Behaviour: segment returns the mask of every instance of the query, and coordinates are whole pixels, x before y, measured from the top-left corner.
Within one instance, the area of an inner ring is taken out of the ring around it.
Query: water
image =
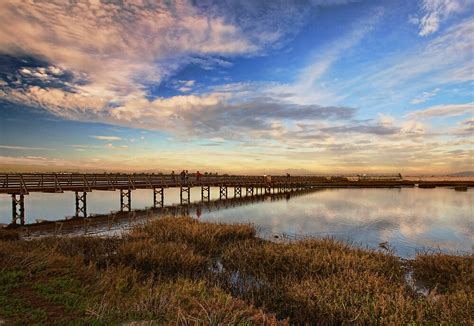
[[[446,188],[427,189],[403,188],[401,189],[326,189],[278,200],[267,200],[237,205],[221,203],[220,209],[201,209],[199,214],[194,208],[190,210],[191,215],[207,221],[233,223],[254,223],[266,234],[284,234],[323,237],[328,236],[368,248],[378,248],[380,242],[387,242],[397,255],[404,257],[411,257],[418,251],[423,250],[438,249],[445,252],[472,253],[473,249],[474,219],[473,209],[474,189],[470,189],[465,193]],[[34,193],[25,197],[27,222],[33,222],[37,219],[60,219],[67,215],[73,215],[74,207],[74,193],[52,194]],[[119,194],[115,192],[96,192],[88,193],[88,213],[106,213],[119,208]],[[144,208],[152,205],[152,190],[137,190],[132,192],[132,208]],[[1,195],[0,200],[0,223],[9,223],[11,212],[11,201],[7,195]],[[179,189],[165,189],[165,205],[179,204]],[[191,191],[191,201],[200,200],[200,188]],[[212,188],[211,198],[218,198],[219,190]],[[229,187],[229,197],[233,197],[233,191]]]

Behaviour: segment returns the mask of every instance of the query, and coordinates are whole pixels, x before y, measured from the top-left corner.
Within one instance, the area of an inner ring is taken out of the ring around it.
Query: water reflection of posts
[[[204,201],[209,201],[210,199],[210,186],[202,186],[201,189],[201,199],[204,203]]]
[[[240,186],[238,187],[234,187],[234,197],[242,197],[241,187]]]
[[[24,200],[24,196],[23,194],[19,194],[17,199],[17,194],[13,194],[11,195],[12,201],[12,224],[17,224],[18,220],[22,226],[23,225],[25,224],[25,217]]]
[[[120,189],[120,209],[122,212],[125,211],[131,211],[131,189],[129,188],[127,189]]]
[[[160,207],[164,207],[164,188],[162,187],[158,187],[160,188],[153,188],[153,207],[155,208]]]
[[[83,191],[81,196],[81,192],[76,191],[75,194],[75,204],[76,208],[75,217],[78,218],[86,218],[87,216],[87,193]]]
[[[253,187],[246,187],[246,195],[247,197],[252,196],[253,196],[253,189],[254,191]]]
[[[79,220],[74,218],[49,224],[34,224],[25,226],[25,233],[33,231],[37,228],[40,233],[48,232],[63,233],[74,232],[77,226],[80,226],[81,233],[85,233],[107,231],[112,231],[115,225],[121,228],[128,228],[141,221],[151,219],[157,216],[195,216],[201,219],[203,211],[209,212],[261,202],[268,200],[276,201],[281,200],[288,200],[292,197],[303,195],[310,192],[319,190],[307,188],[302,191],[283,194],[262,195],[258,195],[246,197],[233,197],[225,199],[218,199],[210,201],[200,201],[183,205],[173,205],[162,207],[152,207],[147,209],[141,210],[110,212],[110,214],[100,215],[91,215],[85,218]]]
[[[227,193],[227,187],[225,186],[220,186],[220,199],[226,199],[228,198]]]
[[[190,187],[188,186],[181,186],[180,189],[180,201],[181,205],[185,205],[190,203]]]

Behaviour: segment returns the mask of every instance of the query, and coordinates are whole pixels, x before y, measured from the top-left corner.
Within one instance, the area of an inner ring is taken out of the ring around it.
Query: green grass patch
[[[69,311],[85,311],[85,303],[83,299],[87,295],[82,286],[81,282],[70,277],[65,276],[65,277],[54,278],[44,283],[37,283],[32,287],[37,290],[42,296],[50,301],[50,302],[62,305]]]

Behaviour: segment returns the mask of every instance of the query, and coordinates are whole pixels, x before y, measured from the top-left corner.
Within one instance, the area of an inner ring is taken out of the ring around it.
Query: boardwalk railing
[[[305,177],[297,176],[293,177],[281,176],[263,177],[265,176],[239,176],[217,175],[203,175],[199,177],[195,175],[191,175],[187,178],[183,178],[179,175],[147,174],[93,174],[63,173],[25,174],[0,174],[0,193],[28,195],[31,192],[50,192],[55,193],[67,191],[78,191],[89,192],[93,190],[144,189],[151,189],[159,187],[204,186],[257,186],[302,185],[307,185],[322,182],[326,182],[330,180],[326,177],[310,176]]]

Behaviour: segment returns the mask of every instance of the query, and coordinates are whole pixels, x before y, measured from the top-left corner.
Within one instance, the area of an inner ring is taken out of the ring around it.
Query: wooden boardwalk
[[[192,174],[185,178],[180,175],[164,174],[154,174],[92,173],[88,174],[74,173],[9,173],[0,175],[0,194],[10,194],[12,201],[12,224],[25,224],[25,196],[34,192],[59,193],[70,191],[75,193],[75,218],[87,218],[87,193],[94,191],[120,191],[120,211],[131,211],[132,191],[138,189],[149,189],[153,191],[153,207],[164,207],[164,189],[174,187],[180,189],[180,204],[185,205],[190,205],[190,188],[195,187],[201,187],[201,201],[210,201],[210,187],[219,187],[219,199],[227,199],[228,187],[233,188],[235,197],[252,196],[258,194],[286,193],[297,190],[316,188],[339,187],[391,187],[414,186],[416,182],[400,179],[378,179],[368,180],[364,178],[348,178],[344,176],[258,176],[206,174],[200,175]],[[419,186],[432,187],[437,185],[432,183],[425,184]],[[474,182],[470,182],[462,186],[474,186]],[[444,187],[452,184],[443,183]]]
[[[309,176],[257,176],[221,175],[207,174],[199,176],[195,174],[184,177],[180,175],[164,174],[128,174],[114,173],[92,174],[68,173],[25,173],[21,174],[0,174],[0,193],[12,195],[12,224],[25,224],[25,196],[33,192],[60,193],[67,191],[75,192],[75,217],[87,217],[87,193],[93,191],[120,191],[120,211],[131,211],[132,191],[138,189],[153,189],[153,207],[164,207],[164,188],[176,187],[180,189],[180,198],[181,204],[190,204],[190,188],[195,187],[201,187],[201,201],[210,201],[210,187],[219,187],[219,199],[227,199],[227,189],[233,186],[235,197],[252,196],[258,192],[267,194],[280,193],[311,187],[330,181],[327,177]]]
[[[310,185],[315,183],[330,180],[323,177],[298,177],[274,176],[270,177],[256,176],[204,175],[200,177],[192,175],[183,180],[179,175],[147,174],[89,174],[67,173],[48,173],[46,174],[0,174],[0,193],[15,194],[21,194],[25,195],[31,192],[53,192],[76,191],[89,192],[93,190],[142,189],[148,189],[168,187],[199,186],[226,186],[231,187],[238,186],[243,187],[247,186],[262,187],[268,185],[276,186],[291,185],[299,186]]]

